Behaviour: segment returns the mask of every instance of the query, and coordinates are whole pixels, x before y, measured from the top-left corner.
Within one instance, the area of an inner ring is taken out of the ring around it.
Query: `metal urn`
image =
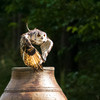
[[[6,88],[5,89],[4,93],[1,96],[0,100],[67,100],[67,99],[63,92],[62,93],[62,89],[59,86],[55,78],[54,73],[54,67],[43,67],[43,71],[35,72],[34,72],[32,68],[28,67],[16,67],[12,68],[12,74],[11,79]]]

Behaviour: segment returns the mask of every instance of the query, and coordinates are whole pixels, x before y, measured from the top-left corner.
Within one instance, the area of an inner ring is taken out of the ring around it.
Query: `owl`
[[[43,70],[42,63],[45,63],[47,57],[49,52],[50,52],[53,46],[53,42],[52,40],[48,38],[46,33],[40,30],[35,28],[34,30],[30,30],[28,27],[28,24],[26,24],[26,26],[28,30],[28,32],[24,34],[21,35],[20,44],[20,48],[21,56],[26,66],[27,65],[28,67],[32,67],[35,71],[42,70]],[[41,50],[41,55],[39,52],[34,46],[35,45],[39,45]]]

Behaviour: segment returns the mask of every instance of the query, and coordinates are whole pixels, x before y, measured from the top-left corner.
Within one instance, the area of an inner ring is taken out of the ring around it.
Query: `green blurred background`
[[[25,66],[21,58],[19,49],[19,45],[20,35],[27,32],[25,24],[28,22],[30,30],[31,29],[37,28],[46,32],[48,36],[49,37],[53,40],[54,44],[54,46],[48,57],[46,62],[43,66],[54,66],[55,68],[55,76],[57,80],[57,81],[63,90],[69,100],[100,100],[100,0],[0,0],[0,94],[2,94],[11,77],[11,68],[17,66]]]

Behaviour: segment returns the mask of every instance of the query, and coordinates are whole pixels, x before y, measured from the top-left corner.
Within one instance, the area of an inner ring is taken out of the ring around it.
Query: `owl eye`
[[[45,38],[45,33],[44,36]]]

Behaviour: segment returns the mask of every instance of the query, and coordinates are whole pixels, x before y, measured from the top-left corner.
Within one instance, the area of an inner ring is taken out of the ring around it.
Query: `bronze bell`
[[[35,72],[34,72],[32,68],[28,67],[16,67],[12,68],[12,74],[11,79],[6,88],[5,89],[4,93],[1,96],[0,100],[67,100],[67,99],[63,92],[62,93],[62,89],[59,86],[55,78],[54,73],[54,67],[43,67],[43,71]]]

